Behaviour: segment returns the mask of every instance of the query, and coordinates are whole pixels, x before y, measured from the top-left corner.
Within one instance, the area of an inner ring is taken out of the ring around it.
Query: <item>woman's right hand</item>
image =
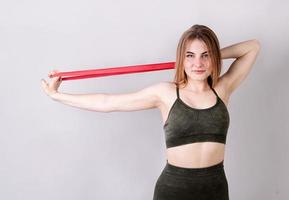
[[[55,94],[58,93],[58,89],[62,81],[62,78],[60,77],[55,77],[51,78],[54,74],[60,71],[56,70],[52,70],[54,71],[51,71],[47,74],[51,79],[51,82],[50,83],[46,82],[46,80],[45,79],[41,79],[41,81],[42,87],[44,91],[48,96],[53,97],[51,96]]]

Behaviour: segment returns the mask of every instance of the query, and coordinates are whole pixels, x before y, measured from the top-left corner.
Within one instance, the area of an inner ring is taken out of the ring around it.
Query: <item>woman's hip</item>
[[[200,200],[213,200],[228,200],[229,198],[228,184],[223,165],[223,161],[213,166],[198,168],[185,168],[173,165],[167,162],[165,166],[157,180],[154,191],[154,195],[153,200],[193,200],[195,199]]]

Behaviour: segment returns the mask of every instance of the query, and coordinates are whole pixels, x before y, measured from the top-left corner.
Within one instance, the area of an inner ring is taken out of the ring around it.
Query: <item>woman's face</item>
[[[210,76],[212,72],[212,68],[210,54],[206,45],[203,41],[198,39],[194,39],[194,40],[188,42],[186,46],[185,52],[184,67],[186,73],[188,77],[189,78],[193,80],[206,80]]]

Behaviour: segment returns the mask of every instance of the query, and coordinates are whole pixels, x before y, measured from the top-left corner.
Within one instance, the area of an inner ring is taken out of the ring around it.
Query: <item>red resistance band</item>
[[[153,71],[159,70],[174,69],[175,67],[175,62],[165,62],[167,63],[148,64],[142,65],[128,66],[120,67],[106,68],[90,70],[73,71],[69,72],[59,72],[50,77],[57,77],[61,76],[63,81],[64,80],[69,80],[84,79],[88,78],[99,77],[115,75],[124,74],[135,73]]]

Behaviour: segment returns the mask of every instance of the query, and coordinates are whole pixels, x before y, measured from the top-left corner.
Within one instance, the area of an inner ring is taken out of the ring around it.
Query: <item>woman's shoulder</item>
[[[163,81],[158,83],[155,91],[156,91],[158,96],[163,104],[166,105],[171,103],[176,97],[176,86],[175,82],[169,81]]]
[[[176,85],[175,82],[169,81],[162,81],[156,84],[156,85],[158,89],[158,92],[162,93],[166,93],[176,89]]]
[[[149,93],[162,97],[160,96],[165,96],[173,90],[175,90],[176,86],[174,82],[166,81],[162,81],[150,85],[142,89],[141,91],[146,91],[144,92]]]

